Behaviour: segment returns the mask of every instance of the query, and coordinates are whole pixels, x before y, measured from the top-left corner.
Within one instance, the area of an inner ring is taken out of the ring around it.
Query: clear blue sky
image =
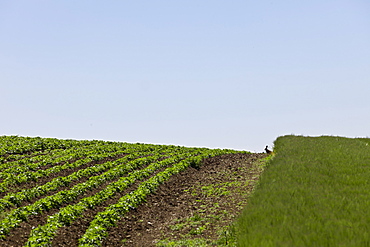
[[[271,145],[278,136],[288,134],[311,135],[370,136],[370,4],[369,0],[257,1],[182,0],[176,1],[70,1],[22,1],[0,0],[0,135],[38,136],[77,139],[94,139],[238,149],[261,152],[266,144]]]

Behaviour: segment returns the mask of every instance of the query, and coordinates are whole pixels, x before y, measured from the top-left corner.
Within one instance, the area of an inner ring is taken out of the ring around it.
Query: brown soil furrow
[[[192,195],[191,191],[187,191],[195,185],[204,186],[225,182],[235,181],[235,177],[239,179],[238,181],[244,181],[254,179],[258,179],[258,172],[251,169],[242,171],[238,167],[252,168],[252,163],[266,155],[264,154],[230,154],[206,159],[200,169],[190,167],[183,172],[173,176],[165,184],[161,185],[155,193],[149,197],[146,203],[142,205],[122,219],[114,228],[110,229],[108,237],[102,246],[155,246],[155,242],[159,240],[171,237],[177,239],[184,235],[188,234],[189,229],[172,230],[169,226],[179,219],[185,219],[197,214],[200,214],[199,210],[203,208],[210,208],[217,204],[219,205],[215,214],[225,212],[229,212],[229,214],[234,214],[242,209],[240,202],[245,201],[247,192],[241,197],[237,193],[231,194],[232,198],[222,195],[217,197],[200,195]],[[210,225],[207,230],[197,237],[217,239],[218,234],[214,227]],[[231,219],[220,223],[226,226],[231,223]],[[246,189],[250,191],[254,188],[251,185]],[[223,174],[233,174],[233,177],[227,176],[223,176]],[[216,227],[223,227],[219,223]]]

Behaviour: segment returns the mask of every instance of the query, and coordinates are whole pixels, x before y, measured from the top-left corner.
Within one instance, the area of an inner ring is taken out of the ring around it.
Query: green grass
[[[275,142],[275,150],[276,155],[271,161],[261,178],[258,186],[245,209],[237,222],[237,246],[366,246],[370,246],[370,138],[354,139],[328,136],[318,137],[286,136],[278,138]]]

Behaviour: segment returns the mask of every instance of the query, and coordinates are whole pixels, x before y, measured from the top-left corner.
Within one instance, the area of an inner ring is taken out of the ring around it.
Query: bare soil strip
[[[183,172],[172,177],[147,199],[147,202],[128,214],[118,225],[110,230],[108,239],[104,242],[104,246],[155,246],[159,240],[172,240],[200,238],[206,239],[210,243],[217,240],[228,225],[230,225],[245,205],[248,197],[252,191],[262,171],[260,160],[267,154],[227,154],[204,160],[202,165],[198,169],[190,167]]]

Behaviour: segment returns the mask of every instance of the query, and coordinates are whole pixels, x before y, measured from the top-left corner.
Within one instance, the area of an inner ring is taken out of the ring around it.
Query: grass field
[[[354,139],[338,137],[315,137],[285,136],[278,138],[275,142],[275,150],[276,155],[272,160],[261,177],[259,185],[252,196],[237,223],[237,234],[238,246],[362,246],[370,246],[370,139]]]

